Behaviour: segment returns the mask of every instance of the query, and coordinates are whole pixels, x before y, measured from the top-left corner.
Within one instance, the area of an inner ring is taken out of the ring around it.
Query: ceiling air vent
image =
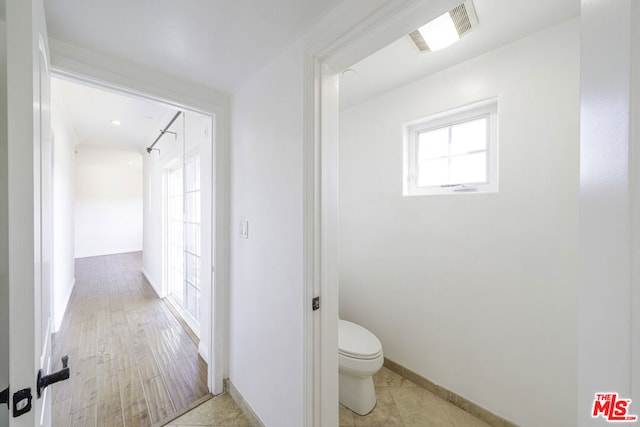
[[[472,0],[468,0],[418,29],[409,34],[412,41],[420,52],[434,51],[448,46],[467,34],[478,25],[478,18]]]

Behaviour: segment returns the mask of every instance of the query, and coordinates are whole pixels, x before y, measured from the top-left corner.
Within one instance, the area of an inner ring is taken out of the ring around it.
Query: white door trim
[[[212,176],[212,226],[215,230],[215,239],[212,239],[212,281],[210,306],[214,315],[210,317],[210,346],[207,350],[209,359],[208,380],[208,387],[212,394],[221,394],[224,390],[224,380],[228,375],[228,298],[229,276],[228,272],[229,248],[228,220],[229,214],[229,172],[228,168],[229,138],[228,125],[229,109],[228,102],[216,97],[214,103],[193,97],[186,93],[178,91],[169,93],[165,90],[150,86],[139,79],[112,74],[106,70],[90,67],[76,62],[58,58],[63,65],[52,64],[52,76],[78,82],[101,89],[162,103],[182,109],[197,112],[212,117],[212,130],[211,159],[213,171]]]
[[[320,295],[322,308],[317,312],[306,311],[305,324],[305,425],[317,427],[332,427],[338,424],[338,285],[339,279],[338,254],[338,162],[339,72],[377,51],[459,4],[460,0],[391,0],[362,21],[353,23],[350,30],[331,40],[307,40],[304,73],[305,90],[304,109],[305,140],[303,149],[304,183],[303,231],[304,241],[304,304],[310,308],[312,297]],[[341,10],[336,19],[348,19],[349,14]]]

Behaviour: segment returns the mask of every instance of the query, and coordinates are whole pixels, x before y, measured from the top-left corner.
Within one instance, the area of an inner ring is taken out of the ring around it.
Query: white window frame
[[[498,101],[496,97],[435,114],[403,125],[403,192],[403,196],[428,195],[449,194],[453,195],[498,192]],[[460,183],[456,185],[430,186],[421,186],[417,185],[418,169],[418,163],[417,159],[419,134],[425,132],[447,127],[473,120],[483,117],[488,117],[487,172],[487,182],[481,183]]]

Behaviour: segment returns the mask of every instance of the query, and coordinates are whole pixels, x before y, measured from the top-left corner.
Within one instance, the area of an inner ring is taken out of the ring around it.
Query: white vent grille
[[[461,36],[471,30],[471,24],[469,20],[468,14],[464,3],[449,11],[449,13],[459,35]]]
[[[424,39],[420,33],[418,30],[411,32],[409,35],[419,51],[423,52],[428,51],[430,50]]]
[[[458,34],[461,38],[478,25],[478,20],[474,5],[472,0],[468,0],[449,11],[450,15]],[[418,30],[409,33],[411,39],[420,52],[426,52],[431,50]]]

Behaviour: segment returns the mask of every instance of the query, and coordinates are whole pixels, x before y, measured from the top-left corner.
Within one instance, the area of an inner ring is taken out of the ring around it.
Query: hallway
[[[181,411],[208,394],[206,364],[198,354],[197,346],[166,306],[157,296],[141,272],[142,253],[137,252],[122,254],[76,259],[76,283],[61,328],[52,338],[52,370],[61,369],[60,356],[69,355],[70,379],[50,387],[53,394],[53,426],[83,425],[144,426],[155,424]]]

